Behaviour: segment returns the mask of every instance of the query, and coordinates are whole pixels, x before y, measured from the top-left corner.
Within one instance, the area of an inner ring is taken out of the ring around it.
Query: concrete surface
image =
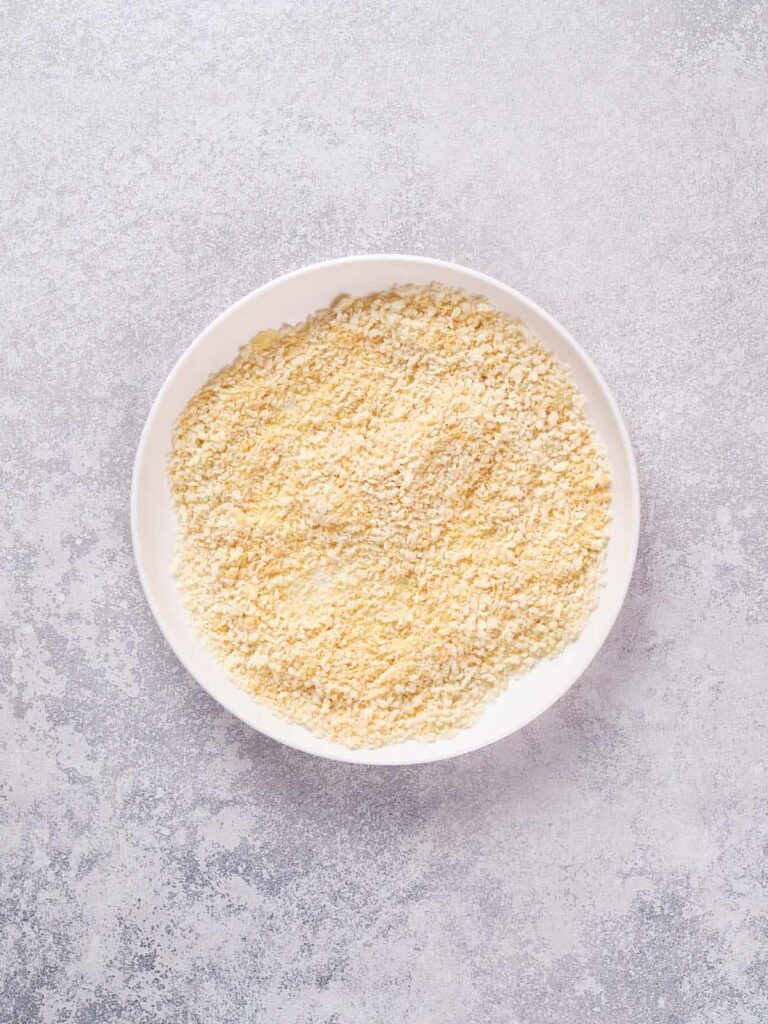
[[[743,2],[407,2],[8,2],[2,12],[0,311],[3,332],[0,485],[2,523],[0,1021],[395,1024],[735,1024],[768,1021],[768,867],[766,607],[768,4]],[[187,677],[158,633],[138,585],[129,544],[128,495],[134,449],[150,403],[178,354],[215,315],[254,286],[311,260],[370,250],[412,252],[457,260],[506,280],[550,309],[594,355],[618,397],[636,444],[645,510],[639,563],[626,607],[604,651],[567,698],[523,732],[483,752],[430,768],[378,770],[323,763],[280,748],[232,720]]]

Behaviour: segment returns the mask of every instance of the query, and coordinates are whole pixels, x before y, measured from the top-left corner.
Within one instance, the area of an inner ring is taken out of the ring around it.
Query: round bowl
[[[281,277],[252,292],[217,318],[181,356],[162,387],[150,411],[139,443],[132,481],[131,512],[133,545],[141,582],[158,625],[183,665],[211,696],[248,725],[275,740],[314,755],[354,763],[399,765],[434,761],[473,751],[511,734],[545,711],[577,680],[603,644],[622,605],[633,570],[639,531],[639,500],[636,468],[629,438],[618,408],[597,368],[583,350],[555,320],[529,299],[491,277],[448,262],[417,257],[385,255],[349,257],[316,264]],[[487,706],[477,723],[451,737],[430,742],[411,741],[369,749],[348,749],[289,722],[233,684],[202,642],[180,599],[171,570],[177,527],[167,469],[174,424],[188,401],[210,376],[233,360],[241,346],[259,331],[302,320],[316,310],[327,306],[341,293],[361,295],[388,288],[395,283],[427,284],[434,281],[485,296],[499,308],[525,322],[544,345],[569,367],[586,401],[587,416],[605,446],[612,477],[612,526],[607,553],[605,582],[596,608],[579,638],[555,658],[540,662],[533,670],[510,681],[509,689]]]

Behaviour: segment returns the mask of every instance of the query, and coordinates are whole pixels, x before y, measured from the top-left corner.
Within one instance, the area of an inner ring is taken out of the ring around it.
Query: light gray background
[[[768,5],[761,3],[495,2],[118,3],[5,1],[2,14],[0,312],[2,327],[2,599],[0,1021],[381,1024],[733,1024],[768,1021],[768,890],[766,536],[768,173]],[[645,513],[638,566],[621,620],[592,668],[557,706],[518,735],[474,756],[418,769],[370,769],[320,762],[263,740],[217,707],[182,670],[156,629],[137,582],[129,541],[128,496],[134,450],[151,401],[178,355],[218,312],[259,284],[308,262],[344,254],[389,251],[442,256],[496,275],[550,309],[598,361],[617,397],[636,445]]]

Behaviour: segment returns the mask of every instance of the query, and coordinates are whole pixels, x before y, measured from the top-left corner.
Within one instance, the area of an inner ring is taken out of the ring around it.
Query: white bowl
[[[511,734],[545,711],[577,680],[603,644],[622,605],[633,570],[639,533],[639,500],[636,468],[628,435],[617,406],[597,368],[570,335],[543,310],[519,293],[486,275],[446,262],[418,257],[389,255],[349,257],[316,264],[286,275],[255,290],[216,319],[181,356],[162,387],[150,411],[138,448],[132,483],[131,508],[133,546],[142,585],[159,626],[181,662],[211,696],[247,724],[273,739],[309,753],[346,762],[373,764],[411,764],[439,760],[475,750]],[[260,330],[302,320],[317,309],[327,307],[339,293],[362,295],[401,283],[426,284],[434,281],[482,294],[502,310],[523,320],[550,351],[569,366],[586,402],[587,415],[604,444],[612,475],[612,528],[607,554],[606,577],[599,603],[580,637],[556,658],[542,662],[525,675],[511,680],[508,690],[487,706],[479,721],[452,737],[429,743],[412,741],[371,749],[351,750],[287,721],[234,685],[204,646],[181,601],[171,572],[177,529],[167,469],[174,424],[189,399],[212,374],[234,360],[239,348]]]

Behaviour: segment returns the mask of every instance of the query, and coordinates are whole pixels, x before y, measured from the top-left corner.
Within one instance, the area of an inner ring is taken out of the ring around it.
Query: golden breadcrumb
[[[510,680],[577,637],[596,602],[610,518],[610,481],[603,452],[583,412],[583,402],[567,370],[517,320],[463,291],[435,286],[403,286],[362,298],[345,297],[297,325],[260,333],[191,399],[177,424],[169,469],[180,525],[176,572],[188,607],[206,642],[236,683],[289,719],[350,747],[375,746],[408,739],[433,739],[469,725]]]

